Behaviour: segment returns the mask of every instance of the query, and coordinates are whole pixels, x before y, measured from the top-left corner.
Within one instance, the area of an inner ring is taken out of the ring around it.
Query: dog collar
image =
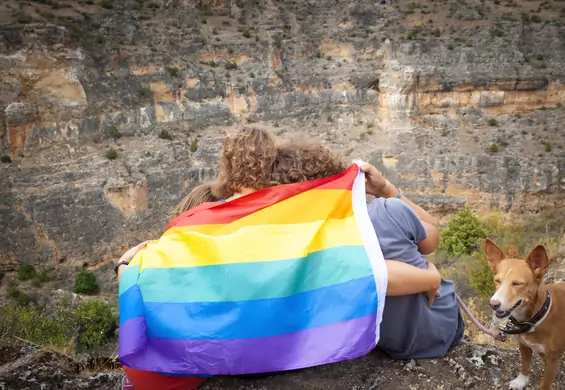
[[[546,299],[543,305],[539,311],[528,321],[522,322],[517,321],[513,316],[510,316],[508,321],[504,326],[500,328],[500,331],[506,334],[517,334],[530,333],[534,332],[537,327],[545,320],[549,313],[552,305],[552,301],[551,296],[548,291],[546,294]]]

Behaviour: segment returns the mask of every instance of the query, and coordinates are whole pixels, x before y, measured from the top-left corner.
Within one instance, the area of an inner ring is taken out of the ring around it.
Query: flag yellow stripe
[[[329,219],[342,219],[353,215],[352,206],[352,194],[350,190],[312,190],[302,193],[241,218],[228,224],[218,224],[196,225],[189,226],[193,231],[208,235],[219,236],[233,233],[246,226],[272,224],[299,224]],[[164,237],[177,234],[178,227],[174,227],[165,232]]]
[[[189,267],[225,264],[271,261],[302,258],[311,253],[338,246],[345,246],[362,245],[362,240],[354,215],[340,219],[331,219],[299,224],[278,224],[245,226],[234,232],[220,236],[210,236],[196,232],[190,227],[175,228],[175,234],[164,235],[157,243],[151,243],[135,257],[131,264],[141,263],[141,268],[156,268]]]

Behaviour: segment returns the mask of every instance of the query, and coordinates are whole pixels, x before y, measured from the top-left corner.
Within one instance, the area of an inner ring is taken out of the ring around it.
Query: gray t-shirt
[[[454,284],[450,281],[441,280],[440,297],[436,297],[431,310],[427,305],[427,298],[425,294],[394,297],[387,297],[381,327],[381,333],[378,346],[390,356],[397,359],[420,358],[436,358],[445,356],[450,347],[459,342],[463,335],[464,325],[455,296]],[[403,201],[393,198],[387,199],[377,198],[368,205],[368,211],[379,241],[385,259],[398,260],[423,269],[427,268],[425,257],[418,250],[417,244],[426,238],[426,231],[417,214]]]

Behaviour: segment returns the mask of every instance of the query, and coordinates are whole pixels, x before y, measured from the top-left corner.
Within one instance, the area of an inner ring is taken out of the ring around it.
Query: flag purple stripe
[[[139,353],[143,351],[147,342],[146,331],[146,324],[144,315],[139,317],[131,318],[119,325],[119,330],[118,345],[119,355]]]
[[[376,314],[302,331],[275,336],[259,338],[233,339],[163,339],[147,338],[147,345],[137,338],[140,333],[140,326],[145,327],[138,319],[131,319],[120,325],[120,361],[125,365],[132,368],[149,371],[167,373],[220,375],[257,373],[298,369],[350,359],[365,355],[375,347]]]

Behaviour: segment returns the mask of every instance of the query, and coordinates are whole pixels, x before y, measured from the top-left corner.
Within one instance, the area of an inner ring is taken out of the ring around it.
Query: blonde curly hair
[[[212,182],[207,182],[199,185],[193,188],[188,195],[184,197],[178,205],[174,207],[170,214],[170,217],[173,218],[203,203],[208,202],[214,202],[220,200],[212,194]]]
[[[342,157],[322,145],[318,142],[310,140],[294,138],[287,140],[281,142],[278,147],[276,160],[274,166],[271,180],[277,184],[289,184],[322,178],[334,175],[343,172],[347,167],[347,165]]]
[[[245,188],[258,190],[271,186],[270,180],[277,153],[277,146],[274,138],[268,131],[255,127],[244,126],[223,139],[223,150],[220,156],[220,167],[216,182],[212,187],[212,194],[220,199],[224,199]]]

